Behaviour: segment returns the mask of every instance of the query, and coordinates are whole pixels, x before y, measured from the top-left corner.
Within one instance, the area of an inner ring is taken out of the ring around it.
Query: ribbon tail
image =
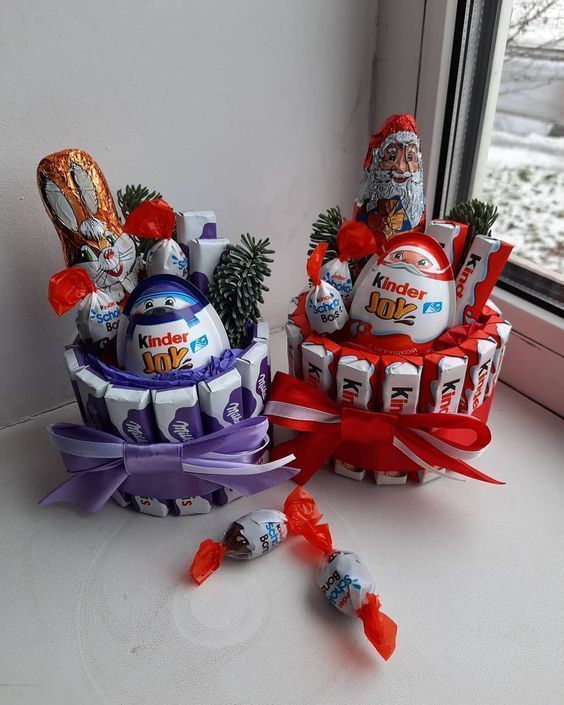
[[[199,474],[195,471],[191,471],[190,475],[199,479],[212,483],[217,483],[217,488],[226,487],[236,490],[246,497],[270,488],[293,478],[299,471],[299,469],[286,466],[260,473],[249,475],[243,475]]]
[[[291,465],[302,469],[293,479],[299,485],[305,484],[315,473],[334,453],[341,443],[340,432],[340,426],[332,424],[327,424],[327,428],[322,428],[311,433],[303,432],[299,435],[273,448],[270,454],[271,459],[274,460],[292,453],[296,458]]]
[[[462,460],[450,456],[423,440],[417,434],[413,433],[406,429],[402,429],[401,438],[394,439],[394,444],[397,439],[402,443],[419,459],[432,466],[446,469],[470,478],[475,479],[493,484],[502,485],[505,483],[487,475],[474,468]]]
[[[84,471],[72,476],[39,501],[39,505],[46,505],[58,502],[67,502],[79,507],[88,512],[96,512],[100,510],[125,480],[127,475],[124,467],[120,469],[110,468],[105,470],[92,472]]]

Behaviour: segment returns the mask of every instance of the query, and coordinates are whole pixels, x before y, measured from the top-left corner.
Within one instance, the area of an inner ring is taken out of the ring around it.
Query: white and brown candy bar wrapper
[[[167,502],[153,497],[147,497],[136,495],[131,495],[131,502],[135,510],[141,513],[163,518],[169,514],[170,508]]]
[[[37,182],[44,205],[57,231],[62,246],[66,267],[79,266],[86,270],[95,286],[118,303],[137,285],[138,266],[136,241],[123,230],[108,184],[98,164],[84,151],[77,149],[66,149],[43,158],[37,168]]]
[[[305,339],[310,333],[308,325],[306,334],[299,322],[289,318],[285,325],[285,329],[287,345],[288,373],[299,379],[303,379],[302,350],[302,345]]]
[[[334,396],[336,381],[337,368],[341,346],[326,338],[313,334],[302,343],[302,365],[304,381],[330,396]]]
[[[367,410],[373,406],[377,392],[380,357],[374,354],[360,351],[350,348],[343,348],[341,354],[337,368],[336,398],[338,403],[344,406],[352,406]],[[360,481],[364,479],[366,472],[363,468],[358,468],[335,457],[334,469],[337,474]]]
[[[103,431],[111,432],[112,428],[105,399],[105,394],[110,384],[100,373],[88,366],[76,373],[76,379],[88,425]]]
[[[177,240],[182,245],[187,246],[189,241],[195,239],[217,239],[217,223],[216,214],[212,211],[183,211],[176,213],[176,218]]]
[[[413,414],[417,412],[423,363],[423,358],[416,356],[405,357],[394,355],[383,355],[381,359],[381,378],[382,382],[381,399],[381,410],[386,413],[401,414]],[[376,483],[380,485],[405,484],[407,477],[406,473],[393,471],[375,473]]]
[[[268,343],[263,340],[256,340],[235,360],[235,366],[240,375],[242,392],[244,418],[251,418],[261,414],[265,404],[270,386],[270,369]]]
[[[459,407],[459,413],[472,414],[484,401],[493,360],[497,348],[495,339],[484,332],[479,330],[474,332],[463,342],[458,346],[468,358],[468,364]]]
[[[239,423],[243,418],[243,399],[241,385],[241,377],[237,369],[232,369],[198,383],[197,387],[204,430],[206,434],[218,431],[233,424]]]
[[[187,243],[189,254],[190,282],[200,289],[205,295],[210,285],[213,281],[214,275],[214,270],[220,261],[222,254],[226,251],[230,241],[224,238],[210,239],[201,239],[191,239]]]
[[[211,494],[206,495],[175,499],[170,502],[171,509],[174,515],[179,516],[199,514],[209,513],[211,509],[213,499]]]
[[[485,396],[486,399],[492,394],[499,377],[508,341],[512,328],[511,324],[507,320],[488,323],[483,329],[484,333],[492,337],[496,343],[496,349],[492,361],[490,374],[487,385]]]
[[[157,436],[150,390],[134,389],[110,384],[104,395],[105,401],[113,431],[129,443],[147,444],[156,442]]]
[[[160,439],[165,442],[186,443],[202,436],[204,432],[200,410],[199,400],[196,385],[186,387],[158,390],[152,390],[152,400],[154,413]]]

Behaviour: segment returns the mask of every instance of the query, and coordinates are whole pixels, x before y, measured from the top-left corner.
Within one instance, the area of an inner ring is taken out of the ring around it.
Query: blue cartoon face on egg
[[[118,364],[127,370],[149,376],[178,370],[197,368],[208,364],[212,356],[220,356],[229,345],[225,330],[215,310],[200,291],[190,283],[171,275],[157,275],[146,279],[134,289],[127,302],[120,319],[117,341]]]

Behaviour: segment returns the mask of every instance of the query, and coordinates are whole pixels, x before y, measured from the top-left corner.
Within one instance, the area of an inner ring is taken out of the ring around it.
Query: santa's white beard
[[[422,176],[421,170],[414,173],[408,172],[401,174],[376,168],[369,175],[369,181],[365,193],[371,197],[366,207],[369,211],[377,208],[378,199],[388,200],[398,196],[412,228],[417,226],[423,214],[424,208],[424,200]],[[394,175],[398,177],[406,177],[406,182],[398,183],[393,180]]]

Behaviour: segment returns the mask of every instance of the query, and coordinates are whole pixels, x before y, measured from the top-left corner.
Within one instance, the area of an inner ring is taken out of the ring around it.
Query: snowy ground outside
[[[515,254],[552,272],[564,274],[564,137],[551,137],[540,134],[517,135],[513,133],[495,131],[489,151],[486,178],[482,188],[482,198],[498,206],[499,216],[493,229],[493,234],[513,244]]]

